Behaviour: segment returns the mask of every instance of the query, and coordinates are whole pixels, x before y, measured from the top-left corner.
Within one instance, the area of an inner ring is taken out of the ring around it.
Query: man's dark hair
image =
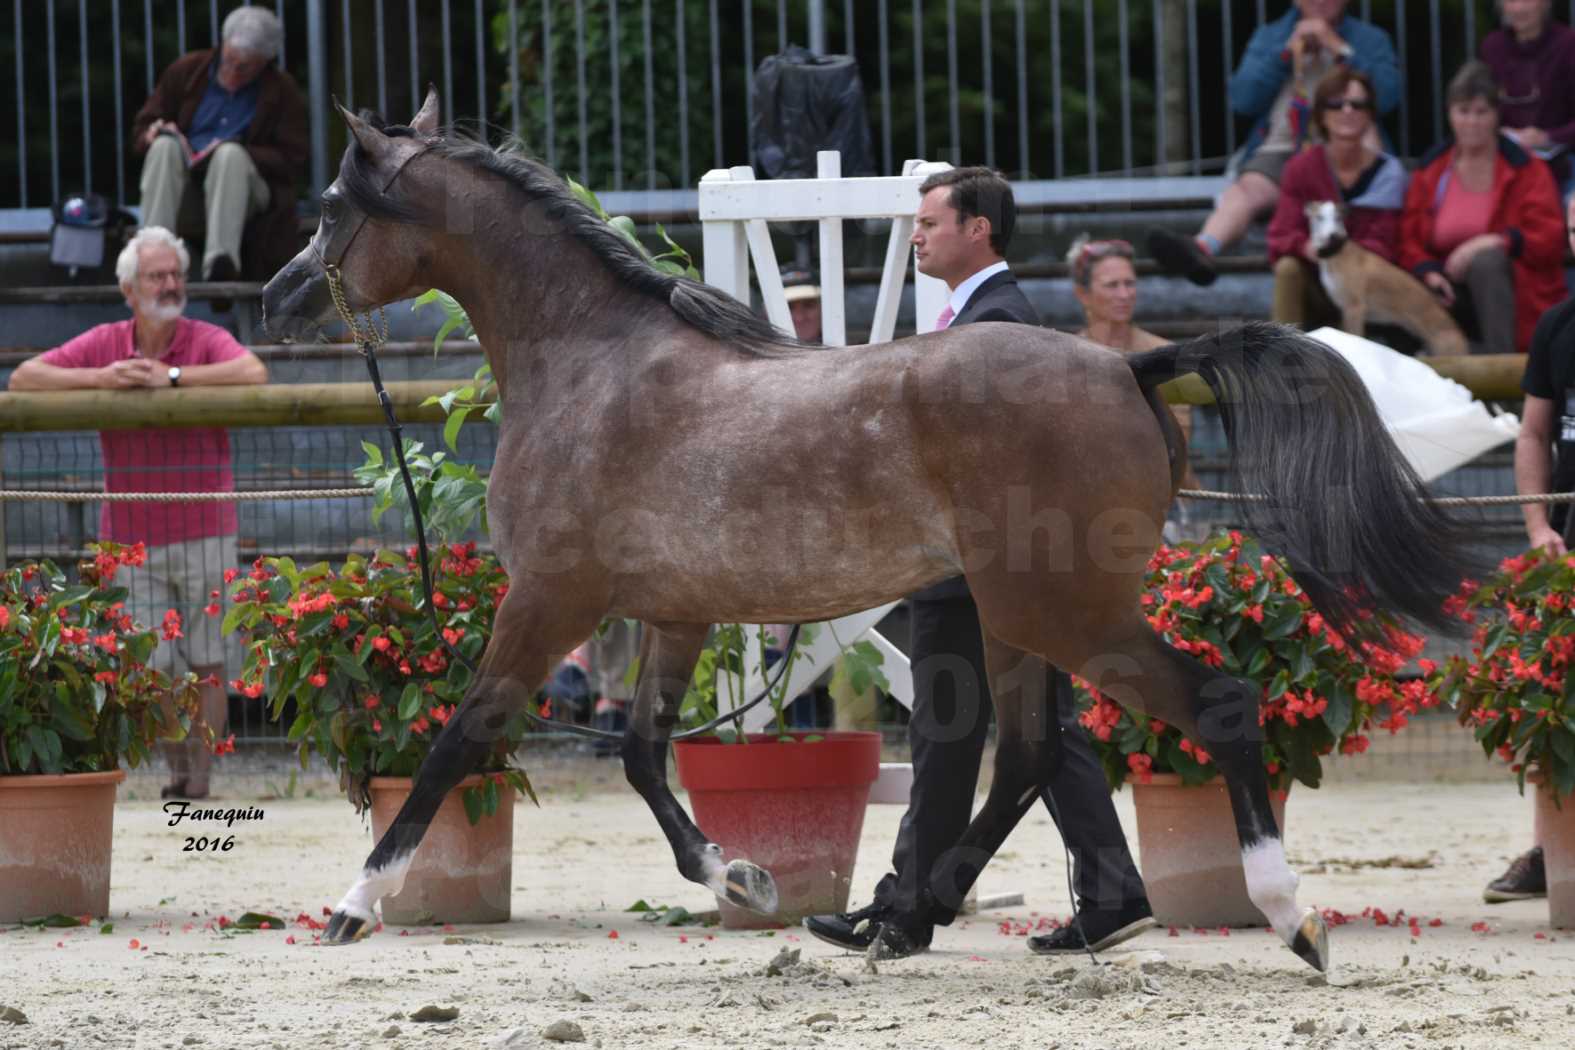
[[[1010,185],[998,171],[984,166],[971,166],[951,169],[931,175],[922,182],[919,188],[921,197],[937,187],[949,187],[948,204],[959,213],[959,221],[981,216],[990,222],[990,244],[997,254],[1004,257],[1014,231],[1016,214],[1014,195]]]

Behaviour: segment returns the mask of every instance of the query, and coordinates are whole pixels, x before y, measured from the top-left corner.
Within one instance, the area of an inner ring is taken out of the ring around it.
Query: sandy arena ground
[[[1575,932],[1549,930],[1544,901],[1484,906],[1479,888],[1527,843],[1531,805],[1506,784],[1443,785],[1339,783],[1290,797],[1288,853],[1303,874],[1302,899],[1353,917],[1331,933],[1335,967],[1326,981],[1263,931],[1153,931],[1105,955],[1110,966],[1097,981],[1087,960],[1030,957],[1018,929],[1067,912],[1060,840],[1039,808],[983,877],[982,892],[1024,891],[1027,906],[980,915],[938,932],[932,953],[866,970],[865,963],[791,929],[768,934],[654,927],[624,910],[638,898],[703,911],[714,901],[678,876],[652,819],[609,764],[583,761],[542,777],[543,808],[518,807],[512,922],[497,926],[382,933],[352,948],[321,949],[306,928],[254,933],[218,932],[217,918],[252,911],[317,917],[346,890],[371,838],[337,796],[265,801],[232,779],[227,800],[263,806],[263,822],[236,827],[237,849],[213,856],[180,852],[184,832],[166,827],[148,775],[132,779],[117,810],[111,932],[6,928],[0,935],[0,1005],[25,1013],[27,1024],[0,1022],[0,1048],[511,1048],[564,1045],[542,1035],[555,1022],[573,1022],[591,1047],[626,1048],[817,1046],[1059,1048],[1241,1047],[1432,1048],[1560,1047],[1575,1044]],[[853,892],[864,903],[889,854],[900,807],[870,807]],[[1360,917],[1367,908],[1420,917],[1420,933]],[[425,1024],[409,1017],[424,1006],[458,1007],[457,1020]],[[767,970],[784,948],[803,952],[799,964]],[[1117,802],[1129,833],[1134,826],[1127,792]]]

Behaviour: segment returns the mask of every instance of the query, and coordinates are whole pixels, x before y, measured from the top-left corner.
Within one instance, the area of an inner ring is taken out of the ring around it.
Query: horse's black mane
[[[577,198],[564,180],[546,166],[509,147],[495,149],[485,142],[451,133],[430,143],[429,152],[496,174],[547,208],[545,212],[591,249],[623,282],[642,293],[665,302],[688,324],[715,338],[757,353],[802,347],[806,345],[786,335],[734,298],[707,284],[659,271],[616,230]],[[365,151],[352,139],[340,170],[340,186],[347,202],[368,216],[398,222],[418,222],[422,209],[384,194]],[[383,126],[383,133],[391,137],[413,137],[416,133],[406,125]]]

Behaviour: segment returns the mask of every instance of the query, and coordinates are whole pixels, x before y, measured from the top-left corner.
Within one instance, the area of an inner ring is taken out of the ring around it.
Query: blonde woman
[[[1086,325],[1074,334],[1095,343],[1126,353],[1136,353],[1166,345],[1169,341],[1136,325],[1133,320],[1137,301],[1137,284],[1134,249],[1127,241],[1115,239],[1094,241],[1085,233],[1073,243],[1066,257],[1075,294],[1083,310]],[[1184,437],[1190,446],[1192,430],[1191,408],[1187,406],[1173,406],[1172,410]],[[1183,483],[1184,487],[1198,488],[1197,480],[1189,464]]]

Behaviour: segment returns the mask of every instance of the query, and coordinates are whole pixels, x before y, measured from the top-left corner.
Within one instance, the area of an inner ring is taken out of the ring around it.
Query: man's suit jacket
[[[992,275],[972,293],[961,312],[956,314],[948,327],[977,322],[1013,322],[1038,326],[1041,322],[1038,314],[1019,287],[1010,270]],[[958,576],[927,587],[912,596],[914,600],[943,600],[968,598],[970,594],[964,578]]]

